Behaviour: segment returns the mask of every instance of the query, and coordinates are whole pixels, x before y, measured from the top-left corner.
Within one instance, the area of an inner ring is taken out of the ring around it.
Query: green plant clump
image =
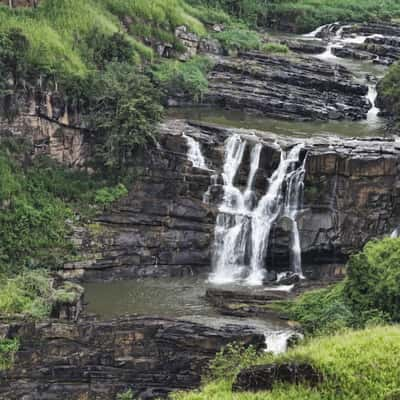
[[[167,96],[179,93],[183,96],[196,102],[199,102],[208,89],[208,85],[207,74],[210,70],[212,66],[212,62],[207,58],[198,56],[186,62],[182,62],[175,60],[165,61],[154,67],[153,74],[155,80],[163,91],[164,95]]]
[[[173,400],[334,400],[363,400],[367,399],[382,400],[392,399],[399,390],[400,372],[398,365],[398,355],[400,351],[400,326],[387,326],[383,327],[373,327],[363,330],[346,332],[336,335],[316,338],[291,350],[287,353],[279,356],[261,355],[254,364],[263,364],[287,362],[307,362],[323,374],[323,382],[313,389],[305,385],[276,384],[270,392],[251,393],[247,392],[232,392],[232,384],[233,380],[232,376],[223,377],[206,384],[201,390],[185,393],[179,393],[172,396]]]
[[[15,353],[19,350],[19,343],[18,339],[0,339],[0,371],[3,371],[10,368],[13,365]]]
[[[287,54],[289,51],[289,49],[287,45],[278,43],[274,43],[270,42],[272,43],[268,43],[261,45],[261,51],[268,54],[270,53],[275,54]]]

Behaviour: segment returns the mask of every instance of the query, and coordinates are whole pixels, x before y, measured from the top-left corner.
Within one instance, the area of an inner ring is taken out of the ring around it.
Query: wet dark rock
[[[136,398],[148,399],[164,397],[171,391],[196,388],[200,384],[201,376],[209,362],[222,347],[231,342],[241,342],[261,350],[265,345],[263,335],[253,333],[251,329],[235,326],[215,329],[189,322],[154,318],[127,317],[116,320],[108,321],[83,320],[75,323],[55,321],[0,323],[0,331],[3,337],[9,338],[18,337],[21,344],[12,369],[0,372],[0,398],[10,400],[41,400],[94,398],[98,400],[108,400],[116,398],[117,393],[132,389]]]
[[[266,116],[288,119],[309,120],[349,119],[354,120],[365,118],[370,106],[365,96],[368,91],[367,87],[354,82],[350,73],[344,67],[331,65],[315,59],[311,60],[295,59],[267,55],[250,51],[249,53],[240,53],[238,58],[219,58],[210,76],[209,90],[203,100],[207,103],[214,103],[224,107],[235,108],[260,113]]]
[[[273,386],[278,383],[293,384],[293,385],[304,384],[314,387],[323,382],[323,374],[317,370],[312,365],[305,363],[283,363],[281,364],[274,364],[255,366],[242,370],[238,375],[233,385],[233,391],[254,391],[252,392],[272,390]]]
[[[323,53],[326,49],[326,43],[321,43],[320,41],[300,40],[285,40],[281,41],[282,44],[286,44],[290,50],[297,53],[306,54],[314,54],[314,55]]]
[[[294,285],[300,282],[301,279],[299,275],[295,273],[287,273],[285,276],[278,280],[280,281],[276,282],[280,285]]]

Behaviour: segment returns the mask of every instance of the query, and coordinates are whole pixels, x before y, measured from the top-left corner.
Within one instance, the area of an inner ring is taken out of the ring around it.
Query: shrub
[[[200,101],[208,88],[207,74],[212,67],[212,63],[207,57],[196,57],[186,62],[174,61],[166,61],[154,67],[152,72],[154,80],[158,83],[167,97],[178,93],[191,99],[195,102]]]
[[[125,392],[117,394],[117,400],[134,400],[133,393],[131,389],[130,389]]]
[[[18,339],[0,339],[0,371],[8,369],[11,367],[14,361],[14,356],[17,351],[18,351],[19,347],[19,343]]]
[[[95,202],[103,206],[106,206],[126,195],[128,194],[128,190],[126,189],[125,185],[121,184],[116,185],[118,186],[113,187],[103,188],[96,191],[95,198]]]
[[[261,41],[259,35],[254,31],[252,31],[243,27],[234,27],[213,35],[219,40],[226,52],[237,51],[258,50],[261,46]]]
[[[277,54],[287,54],[289,51],[289,47],[288,49],[287,45],[276,43],[266,43],[261,46],[261,51],[268,54],[270,53]]]
[[[42,318],[48,316],[51,310],[53,289],[52,288],[52,283],[47,272],[43,270],[37,270],[35,271],[25,271],[14,277],[10,278],[2,278],[0,281],[0,315],[12,315],[19,314],[29,316],[36,318]]]
[[[207,381],[227,379],[228,380],[232,379],[239,373],[241,369],[245,368],[255,363],[258,357],[257,352],[253,346],[249,346],[247,347],[239,343],[233,343],[229,344],[219,351],[214,359],[210,364],[208,373],[206,376]]]
[[[400,322],[400,239],[386,238],[380,241],[373,241],[368,243],[365,247],[362,253],[352,256],[348,264],[347,272],[348,278],[345,283],[344,291],[346,300],[354,313],[358,316],[376,310],[380,313],[386,314],[393,321]]]
[[[90,104],[88,112],[88,122],[92,130],[96,132],[95,158],[98,164],[110,168],[118,169],[131,162],[137,149],[156,139],[156,124],[161,120],[163,112],[160,102],[160,93],[152,84],[148,77],[127,63],[109,63],[105,70],[94,76],[93,88],[90,98]]]

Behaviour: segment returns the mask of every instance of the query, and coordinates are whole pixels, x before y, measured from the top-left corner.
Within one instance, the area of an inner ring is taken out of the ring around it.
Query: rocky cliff
[[[209,90],[204,99],[205,103],[214,103],[226,107],[260,113],[267,116],[287,119],[306,120],[336,120],[347,119],[356,120],[365,118],[370,107],[369,101],[365,98],[368,88],[355,82],[350,72],[342,66],[329,64],[316,59],[309,58],[273,56],[255,52],[239,53],[239,57],[232,57],[218,58],[214,68],[209,77]]]
[[[317,271],[323,263],[343,262],[352,252],[359,250],[370,239],[390,233],[400,222],[400,145],[393,140],[376,138],[362,140],[316,137],[312,139],[299,139],[279,137],[271,133],[230,129],[175,120],[171,120],[161,127],[160,149],[154,150],[152,156],[141,162],[141,173],[128,196],[98,218],[98,228],[95,233],[85,230],[76,233],[76,241],[84,249],[85,257],[80,261],[65,265],[64,275],[70,278],[107,279],[126,277],[175,275],[210,271],[216,213],[223,192],[222,181],[216,177],[222,171],[225,138],[235,133],[242,135],[250,143],[261,141],[263,145],[259,168],[256,174],[256,186],[258,197],[265,193],[267,180],[279,163],[278,143],[285,150],[300,142],[304,144],[303,157],[306,157],[303,206],[299,216],[299,224],[303,260],[308,264],[315,264]],[[276,222],[272,233],[268,263],[279,269],[287,270],[289,263],[290,226],[284,217]],[[194,168],[187,158],[187,141],[183,133],[196,139],[200,144],[210,170]],[[249,169],[250,151],[248,145],[237,178],[237,186],[245,188]],[[209,203],[202,201],[207,191]]]
[[[86,399],[101,400],[115,399],[117,393],[130,389],[142,399],[149,399],[163,397],[170,391],[197,387],[200,383],[201,373],[208,363],[223,346],[232,341],[241,342],[245,345],[251,344],[260,350],[264,345],[264,335],[255,334],[249,329],[233,326],[217,330],[189,322],[152,318],[126,317],[118,320],[98,322],[89,320],[72,323],[54,321],[47,321],[38,323],[16,322],[12,323],[0,322],[0,338],[20,338],[20,348],[15,358],[14,368],[0,373],[0,400],[57,400],[61,399],[76,400]]]

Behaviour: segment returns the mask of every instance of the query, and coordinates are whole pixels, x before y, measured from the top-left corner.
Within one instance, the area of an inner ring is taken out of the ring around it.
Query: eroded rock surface
[[[365,118],[371,106],[365,96],[369,88],[354,82],[351,74],[344,67],[330,64],[314,59],[297,59],[266,55],[261,53],[250,52],[240,53],[238,58],[231,57],[219,58],[213,70],[210,74],[209,92],[203,101],[220,105],[225,107],[234,108],[260,113],[267,116],[287,119],[308,120],[339,120],[344,119],[357,120]]]
[[[142,171],[127,197],[115,205],[98,219],[96,232],[79,231],[77,241],[85,256],[82,261],[66,264],[63,274],[69,278],[100,279],[146,276],[167,276],[210,271],[215,222],[223,190],[222,181],[218,176],[222,170],[224,154],[224,139],[235,133],[240,134],[249,142],[234,184],[241,189],[246,187],[252,145],[258,141],[263,143],[259,166],[255,178],[256,193],[258,198],[266,192],[267,180],[279,163],[278,143],[285,150],[302,140],[304,144],[303,154],[306,158],[306,172],[304,184],[304,203],[298,217],[303,260],[306,265],[313,265],[311,274],[327,273],[328,269],[336,276],[343,272],[335,265],[325,270],[320,264],[343,263],[351,253],[360,250],[367,241],[391,233],[400,223],[400,145],[393,140],[377,138],[352,140],[347,139],[316,137],[312,139],[297,139],[280,137],[271,133],[223,128],[210,125],[171,120],[162,126],[161,147],[140,163]],[[289,245],[291,230],[285,218],[276,220],[271,235],[267,264],[279,270],[288,270],[290,256]],[[187,143],[182,133],[192,136],[199,142],[209,170],[194,168],[186,156]],[[206,192],[209,203],[202,201]]]
[[[15,400],[75,400],[86,399],[105,400],[116,399],[116,394],[131,388],[135,394],[144,399],[164,397],[172,390],[196,388],[200,383],[201,373],[222,346],[234,341],[260,349],[264,347],[264,336],[252,333],[251,329],[235,326],[229,326],[218,330],[188,322],[154,318],[125,317],[114,321],[80,321],[76,323],[65,323],[54,321],[31,323],[0,323],[0,337],[12,338],[19,337],[21,344],[12,369],[5,372],[0,372],[0,399]]]

